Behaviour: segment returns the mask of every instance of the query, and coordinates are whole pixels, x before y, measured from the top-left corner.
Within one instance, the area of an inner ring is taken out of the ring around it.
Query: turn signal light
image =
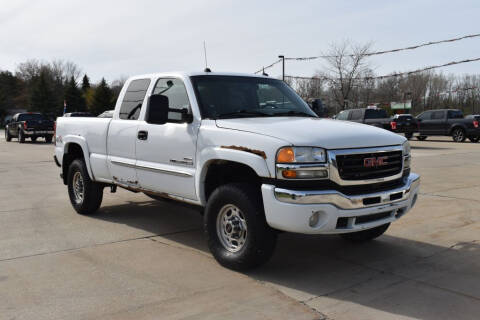
[[[475,120],[473,122],[474,127],[477,128],[479,127],[479,121]]]
[[[393,122],[390,122],[391,128],[392,130],[396,130],[397,128],[397,123],[395,121],[391,121]]]
[[[286,178],[293,179],[291,178],[296,178],[297,176],[297,172],[294,170],[284,170],[282,173],[283,177]]]
[[[277,162],[280,163],[290,163],[295,161],[295,154],[293,148],[289,147],[285,147],[285,148],[280,149],[277,155]]]
[[[24,130],[27,130],[27,122],[25,122],[27,121],[23,122],[23,126]]]

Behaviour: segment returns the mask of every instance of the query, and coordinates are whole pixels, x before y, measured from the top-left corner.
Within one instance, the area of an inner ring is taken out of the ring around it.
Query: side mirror
[[[169,98],[163,95],[151,95],[149,99],[149,103],[148,108],[146,120],[148,123],[157,124],[164,124],[168,121],[169,103]]]

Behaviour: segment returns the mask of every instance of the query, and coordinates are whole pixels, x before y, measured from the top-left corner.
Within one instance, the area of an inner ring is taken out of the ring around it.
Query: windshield
[[[375,119],[388,118],[388,116],[385,110],[381,109],[366,109],[365,112],[365,119]]]
[[[196,93],[203,118],[217,119],[224,118],[257,117],[292,116],[317,117],[316,115],[302,99],[288,86],[280,80],[265,78],[234,76],[221,76],[208,75],[204,76],[195,76],[191,77],[194,88]]]
[[[20,114],[18,117],[18,121],[39,120],[46,120],[46,118],[41,114],[36,113],[32,113],[30,114]]]

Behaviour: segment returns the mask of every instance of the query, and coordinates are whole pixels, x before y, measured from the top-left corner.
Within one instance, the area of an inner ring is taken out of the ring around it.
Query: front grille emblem
[[[376,157],[364,158],[364,167],[367,168],[379,167],[384,166],[388,164],[388,162],[386,161],[388,158],[387,156],[384,156],[380,157]]]

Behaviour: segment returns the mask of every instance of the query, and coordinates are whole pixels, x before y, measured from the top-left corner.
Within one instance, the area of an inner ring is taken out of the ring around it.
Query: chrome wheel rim
[[[454,134],[454,139],[457,141],[461,141],[463,138],[463,131],[459,130],[455,130],[453,134]]]
[[[80,204],[83,202],[84,196],[84,185],[83,178],[80,172],[76,171],[73,177],[73,191],[75,199],[76,204]]]
[[[218,237],[223,247],[231,252],[237,252],[241,250],[245,244],[247,237],[247,224],[244,216],[240,209],[234,205],[228,204],[221,209],[217,217],[217,223],[216,228]]]

